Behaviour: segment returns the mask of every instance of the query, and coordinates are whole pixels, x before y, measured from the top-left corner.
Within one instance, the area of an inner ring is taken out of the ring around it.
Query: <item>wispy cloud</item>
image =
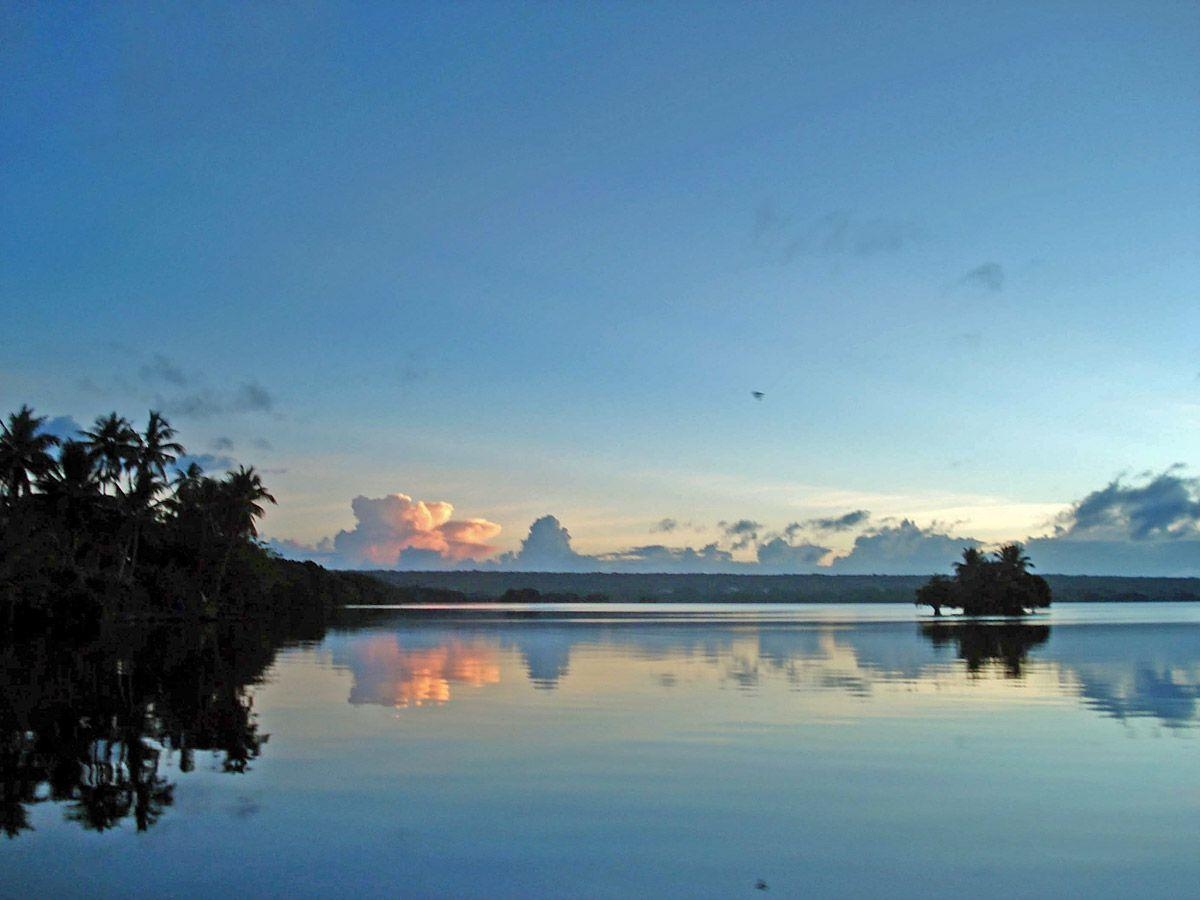
[[[245,382],[230,391],[204,390],[180,395],[156,396],[155,403],[166,414],[202,419],[235,413],[268,413],[274,411],[276,404],[274,396],[258,382]]]
[[[963,275],[958,281],[960,285],[994,293],[999,292],[1003,289],[1006,277],[1004,268],[997,262],[986,262],[972,269]]]
[[[189,381],[181,369],[163,354],[155,354],[148,363],[141,366],[139,373],[143,381],[154,383],[165,383],[179,387],[185,386]]]
[[[845,256],[863,258],[898,252],[923,238],[924,231],[912,221],[900,218],[860,216],[835,210],[815,217],[805,217],[780,211],[774,203],[765,202],[755,209],[751,233],[755,244],[781,263],[788,263],[802,256],[824,258]]]

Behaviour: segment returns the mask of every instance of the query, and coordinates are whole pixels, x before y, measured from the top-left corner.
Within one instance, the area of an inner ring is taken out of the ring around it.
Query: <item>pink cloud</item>
[[[413,549],[435,554],[446,560],[478,560],[497,551],[489,542],[500,533],[502,526],[484,519],[452,520],[453,505],[445,501],[426,502],[398,493],[379,498],[355,497],[351,504],[357,522],[353,530],[339,532],[333,541],[337,554],[346,564],[389,567],[396,565],[404,551]]]

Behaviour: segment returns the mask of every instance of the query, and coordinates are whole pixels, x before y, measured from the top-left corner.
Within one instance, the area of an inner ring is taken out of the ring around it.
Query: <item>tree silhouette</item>
[[[962,560],[954,565],[956,575],[951,579],[937,574],[917,591],[916,604],[932,606],[935,615],[941,615],[942,608],[961,608],[966,615],[990,615],[1017,616],[1051,605],[1051,591],[1046,580],[1028,571],[1032,564],[1020,543],[1012,543],[1002,547],[990,558],[974,547],[964,548]]]
[[[55,461],[49,450],[59,444],[58,438],[40,431],[46,417],[37,417],[29,406],[23,405],[19,411],[10,415],[7,423],[0,422],[0,481],[3,485],[6,499],[11,502],[29,493],[35,480],[45,476],[54,468]]]
[[[90,453],[99,467],[99,476],[102,484],[118,489],[122,475],[136,461],[141,439],[128,420],[115,412],[97,418],[92,429],[83,432]]]

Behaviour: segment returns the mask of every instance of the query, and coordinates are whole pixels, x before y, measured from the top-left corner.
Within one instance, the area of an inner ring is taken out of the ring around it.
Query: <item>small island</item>
[[[932,606],[935,616],[940,616],[943,607],[962,610],[966,616],[1020,616],[1051,605],[1051,590],[1045,579],[1028,571],[1034,567],[1020,543],[1009,543],[990,556],[975,547],[964,548],[962,560],[954,565],[955,573],[953,578],[943,575],[935,575],[916,592],[916,606]]]

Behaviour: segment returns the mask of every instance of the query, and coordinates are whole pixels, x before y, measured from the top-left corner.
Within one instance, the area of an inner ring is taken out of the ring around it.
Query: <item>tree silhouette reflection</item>
[[[9,676],[0,689],[0,827],[11,838],[31,828],[30,807],[46,801],[65,804],[65,817],[89,830],[106,831],[131,818],[139,832],[152,827],[173,803],[175,786],[169,776],[173,766],[182,774],[195,768],[195,752],[214,752],[224,773],[245,773],[268,738],[260,733],[248,687],[258,681],[286,639],[277,625],[228,622],[204,624],[116,628],[91,639],[71,642],[42,635],[0,648],[0,666]]]
[[[1029,649],[1046,642],[1050,634],[1050,626],[1021,623],[989,623],[972,621],[959,623],[935,622],[921,623],[920,632],[937,647],[953,645],[958,658],[965,661],[968,671],[978,674],[987,663],[1000,662],[1006,677],[1020,678]]]

